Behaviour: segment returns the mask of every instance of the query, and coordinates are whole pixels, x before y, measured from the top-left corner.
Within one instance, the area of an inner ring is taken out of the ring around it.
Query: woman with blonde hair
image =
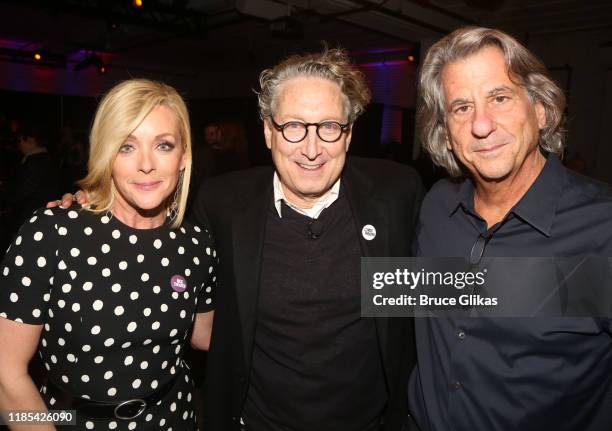
[[[76,429],[191,430],[196,428],[192,400],[192,379],[181,357],[188,340],[197,348],[207,349],[210,337],[216,256],[208,229],[186,223],[184,218],[191,167],[191,141],[188,114],[184,101],[171,86],[147,80],[133,79],[116,85],[100,102],[91,131],[88,174],[79,184],[88,194],[88,205],[37,210],[21,228],[0,267],[0,411],[76,410]],[[37,349],[47,372],[48,380],[39,393],[28,373],[27,364]],[[11,429],[18,430],[27,425],[6,414],[5,419]],[[54,424],[35,427],[41,431],[54,429]]]

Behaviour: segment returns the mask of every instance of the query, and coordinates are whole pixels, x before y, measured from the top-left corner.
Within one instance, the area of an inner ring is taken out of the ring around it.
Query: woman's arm
[[[30,410],[35,411],[47,411],[47,408],[28,372],[28,363],[36,351],[43,326],[19,323],[5,318],[0,318],[0,411]],[[15,425],[14,423],[9,425],[9,429],[13,431],[52,431],[56,429],[53,425],[35,425],[31,424]],[[5,416],[5,423],[8,423]]]
[[[197,313],[190,341],[193,348],[201,350],[207,350],[209,349],[213,323],[214,311],[208,311],[210,312]]]

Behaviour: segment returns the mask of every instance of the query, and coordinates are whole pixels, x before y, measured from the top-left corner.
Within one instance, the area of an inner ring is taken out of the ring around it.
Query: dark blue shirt
[[[550,318],[460,318],[416,318],[418,362],[409,382],[410,409],[422,431],[473,430],[551,430],[610,431],[612,427],[612,319],[566,317]],[[503,220],[487,230],[486,222],[475,211],[473,201],[474,187],[470,180],[458,181],[444,180],[437,183],[426,197],[421,212],[417,240],[417,255],[431,257],[468,257],[479,235],[491,237],[484,250],[484,257],[553,257],[595,255],[612,257],[612,190],[606,185],[576,174],[564,168],[556,156],[550,155],[541,173],[522,199],[511,209]]]

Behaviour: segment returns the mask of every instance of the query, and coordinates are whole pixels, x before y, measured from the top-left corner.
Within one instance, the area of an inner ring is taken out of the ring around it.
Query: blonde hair
[[[184,101],[174,88],[163,83],[142,79],[131,79],[123,82],[115,86],[104,96],[97,109],[90,135],[90,149],[87,176],[78,182],[79,186],[88,193],[88,209],[97,213],[105,212],[111,209],[115,201],[117,192],[112,179],[112,171],[115,159],[121,146],[156,106],[163,106],[174,112],[185,159],[185,168],[177,183],[176,196],[176,217],[171,226],[176,229],[182,223],[186,209],[191,172],[192,158],[191,135],[188,112]],[[167,203],[167,210],[174,204],[171,196]]]
[[[371,101],[371,93],[362,72],[352,65],[346,51],[341,49],[329,49],[325,48],[323,52],[317,53],[291,56],[272,68],[264,70],[260,75],[259,81],[261,90],[257,93],[260,113],[260,118],[265,119],[271,117],[276,107],[277,98],[281,85],[291,79],[304,76],[309,77],[315,77],[327,79],[338,84],[344,99],[345,114],[348,118],[350,123],[354,122],[358,116],[364,112],[366,105]]]
[[[440,40],[430,48],[423,63],[419,76],[419,105],[417,111],[417,123],[423,148],[430,154],[434,163],[445,168],[453,176],[462,176],[462,169],[452,153],[447,147],[448,133],[446,123],[446,112],[441,74],[445,66],[474,54],[484,48],[491,46],[499,48],[505,58],[510,79],[518,85],[524,88],[532,102],[540,102],[546,110],[546,125],[540,132],[539,145],[544,151],[562,156],[564,145],[564,119],[565,97],[562,91],[551,79],[544,64],[524,46],[511,36],[499,30],[481,27],[465,27],[454,31]]]

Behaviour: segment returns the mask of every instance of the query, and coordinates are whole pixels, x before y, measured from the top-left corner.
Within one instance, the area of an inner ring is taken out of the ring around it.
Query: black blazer
[[[212,178],[203,184],[193,205],[194,215],[199,222],[212,227],[219,259],[218,282],[212,340],[207,362],[205,382],[205,399],[204,430],[209,431],[238,430],[241,413],[246,395],[252,355],[257,309],[264,231],[267,213],[273,197],[273,167],[260,167]],[[376,237],[368,242],[360,236],[362,256],[409,256],[423,190],[419,176],[409,167],[382,160],[355,158],[348,158],[342,174],[342,179],[359,232],[365,224],[376,226]],[[407,414],[407,381],[416,359],[414,340],[413,320],[409,318],[376,318],[377,334],[389,397],[385,419],[385,430],[399,430]]]

